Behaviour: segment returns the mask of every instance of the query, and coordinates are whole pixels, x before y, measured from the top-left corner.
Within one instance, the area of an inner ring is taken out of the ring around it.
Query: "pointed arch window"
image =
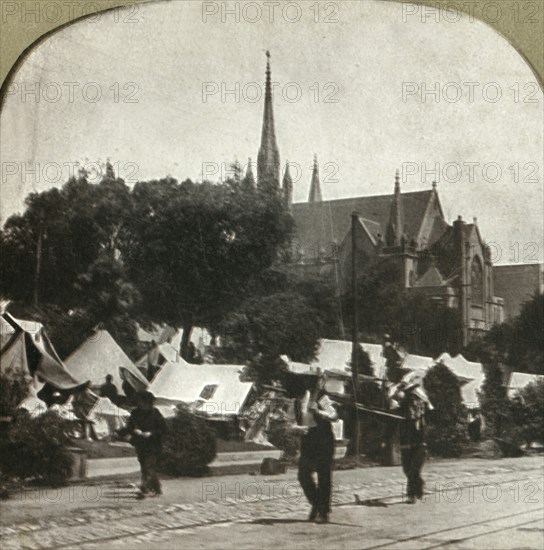
[[[483,305],[484,299],[484,291],[483,287],[484,283],[482,262],[479,257],[475,257],[472,261],[471,272],[471,277],[472,303],[476,305]]]

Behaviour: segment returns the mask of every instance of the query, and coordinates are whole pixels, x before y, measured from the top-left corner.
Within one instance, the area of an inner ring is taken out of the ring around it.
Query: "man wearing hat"
[[[424,483],[421,475],[426,453],[425,433],[426,427],[426,413],[433,408],[423,387],[423,377],[421,373],[415,372],[409,372],[397,386],[392,388],[392,408],[397,408],[404,419],[401,424],[400,433],[401,459],[403,470],[407,478],[407,503],[412,504],[423,497]]]
[[[331,505],[332,475],[332,466],[334,455],[334,436],[332,430],[331,423],[338,419],[337,413],[331,401],[324,391],[325,381],[324,375],[319,374],[313,387],[305,391],[303,395],[295,401],[295,412],[297,425],[293,426],[293,431],[301,436],[301,445],[298,474],[298,479],[305,495],[311,505],[309,520],[321,523],[328,523]],[[317,484],[312,480],[314,471],[317,476]]]
[[[129,435],[131,444],[135,447],[141,470],[141,488],[136,498],[143,499],[149,494],[156,496],[162,494],[161,484],[157,472],[157,464],[162,444],[162,438],[166,428],[165,420],[158,409],[154,407],[154,397],[151,392],[145,391],[138,395],[138,405],[131,413],[125,429],[121,430],[121,435]]]

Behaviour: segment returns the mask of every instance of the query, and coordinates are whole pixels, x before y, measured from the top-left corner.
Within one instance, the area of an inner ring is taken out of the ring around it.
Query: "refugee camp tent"
[[[84,378],[91,381],[91,387],[98,388],[104,383],[106,375],[110,374],[113,378],[113,382],[122,394],[122,383],[124,379],[135,389],[148,387],[148,383],[129,358],[106,330],[98,330],[90,337],[65,360],[67,370],[75,377]]]
[[[61,360],[49,339],[41,323],[19,320],[7,313],[0,315],[1,348],[0,353],[0,369],[3,374],[9,372],[13,375],[25,377],[29,380],[39,380],[46,383],[56,390],[69,392],[81,390],[88,385],[88,378],[69,372]]]
[[[482,364],[475,362],[471,362],[467,360],[460,354],[452,357],[447,353],[443,353],[436,359],[436,363],[441,363],[448,367],[456,375],[460,382],[461,386],[461,394],[464,405],[470,409],[475,409],[479,407],[478,393],[481,389],[485,376]]]
[[[351,371],[351,366],[352,342],[343,340],[321,339],[316,359],[309,364],[314,369],[319,369],[323,372],[330,371],[331,373],[343,370],[349,374]],[[369,343],[360,342],[359,344],[362,348],[369,356],[374,371],[374,375],[378,378],[385,378],[386,371],[385,358],[382,351],[382,345]],[[408,354],[404,354],[401,367],[412,370],[424,368],[428,368],[434,364],[433,358]],[[304,370],[301,364],[289,362],[290,368],[293,364],[293,372]]]
[[[309,364],[313,367],[321,369],[323,371],[334,371],[343,370],[347,372],[351,372],[351,365],[352,341],[325,339],[321,339],[319,348],[316,359]],[[377,344],[359,343],[365,352],[367,352],[371,361],[375,376],[380,378],[385,375],[385,359],[382,354],[382,346]]]
[[[401,368],[408,369],[412,371],[419,370],[426,370],[430,368],[437,363],[430,357],[411,354],[407,354],[402,358]]]
[[[208,331],[204,328],[198,327],[194,327],[191,333],[190,340],[195,346],[198,351],[203,355],[206,347],[211,344],[211,336]],[[183,329],[179,329],[167,340],[176,350],[180,349],[181,342],[183,335]]]
[[[512,372],[510,375],[510,379],[508,385],[508,396],[513,397],[521,390],[527,386],[528,384],[533,383],[540,381],[544,382],[544,376],[542,375],[531,374],[516,372]]]
[[[125,425],[130,415],[129,412],[115,405],[108,398],[100,397],[93,406],[87,416],[87,420],[92,424],[95,435],[99,439],[112,436],[114,432]]]
[[[171,406],[177,403],[184,403],[193,406],[194,410],[200,411],[211,417],[226,417],[238,415],[245,403],[253,386],[253,382],[240,382],[240,374],[243,368],[239,365],[218,365],[204,364],[200,365],[190,364],[180,359],[180,363],[167,362],[157,374],[150,385],[149,390],[155,395],[157,406]]]
[[[150,330],[146,330],[138,326],[137,337],[142,342],[153,342],[157,345],[168,343],[172,345],[176,351],[179,351],[184,329],[176,329],[166,325],[163,327],[154,327]],[[211,336],[205,328],[198,327],[194,327],[191,333],[190,341],[194,344],[197,349],[211,345]]]
[[[168,342],[164,342],[155,346],[142,356],[135,362],[136,367],[141,371],[147,371],[147,368],[150,363],[155,367],[159,367],[168,362],[177,362],[180,357],[178,350]]]

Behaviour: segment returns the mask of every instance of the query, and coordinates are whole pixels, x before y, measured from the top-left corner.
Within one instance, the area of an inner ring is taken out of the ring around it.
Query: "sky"
[[[543,96],[529,67],[507,41],[484,23],[452,12],[423,12],[424,7],[377,1],[313,3],[281,3],[271,16],[268,6],[252,2],[183,2],[175,0],[145,4],[80,21],[49,37],[31,53],[14,77],[0,116],[1,220],[22,209],[25,195],[63,184],[78,164],[87,166],[94,178],[108,158],[121,176],[130,183],[170,175],[180,180],[222,179],[234,158],[246,165],[249,156],[256,161],[261,129],[266,49],[271,52],[276,132],[282,163],[290,160],[295,202],[307,200],[314,153],[319,161],[324,199],[392,193],[396,169],[400,170],[403,191],[428,190],[435,179],[445,215],[450,224],[459,215],[471,222],[476,216],[482,237],[492,245],[494,263],[528,262],[543,259]]]

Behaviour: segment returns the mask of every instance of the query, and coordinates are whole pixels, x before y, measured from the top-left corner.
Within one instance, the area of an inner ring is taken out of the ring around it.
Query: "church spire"
[[[267,59],[265,93],[265,99],[261,139],[261,142],[258,154],[257,171],[258,186],[263,190],[267,190],[276,192],[279,190],[280,172],[280,163],[279,152],[276,141],[274,122],[270,62],[270,52],[267,50],[266,55]]]
[[[404,222],[404,217],[402,203],[402,198],[400,186],[400,177],[398,169],[395,175],[395,183],[393,199],[391,205],[390,216],[386,233],[386,242],[387,246],[397,246],[401,245],[405,233]]]
[[[312,175],[310,190],[309,195],[308,202],[312,203],[315,202],[322,202],[322,196],[319,177],[319,170],[317,158],[317,155],[314,155],[314,161]]]
[[[254,190],[255,188],[255,178],[253,173],[252,164],[252,159],[248,157],[248,164],[247,166],[245,175],[242,181],[243,187],[248,190]]]
[[[291,210],[292,205],[293,187],[292,178],[290,174],[289,166],[289,162],[287,161],[284,175],[282,185],[282,189],[284,202],[287,209]]]

